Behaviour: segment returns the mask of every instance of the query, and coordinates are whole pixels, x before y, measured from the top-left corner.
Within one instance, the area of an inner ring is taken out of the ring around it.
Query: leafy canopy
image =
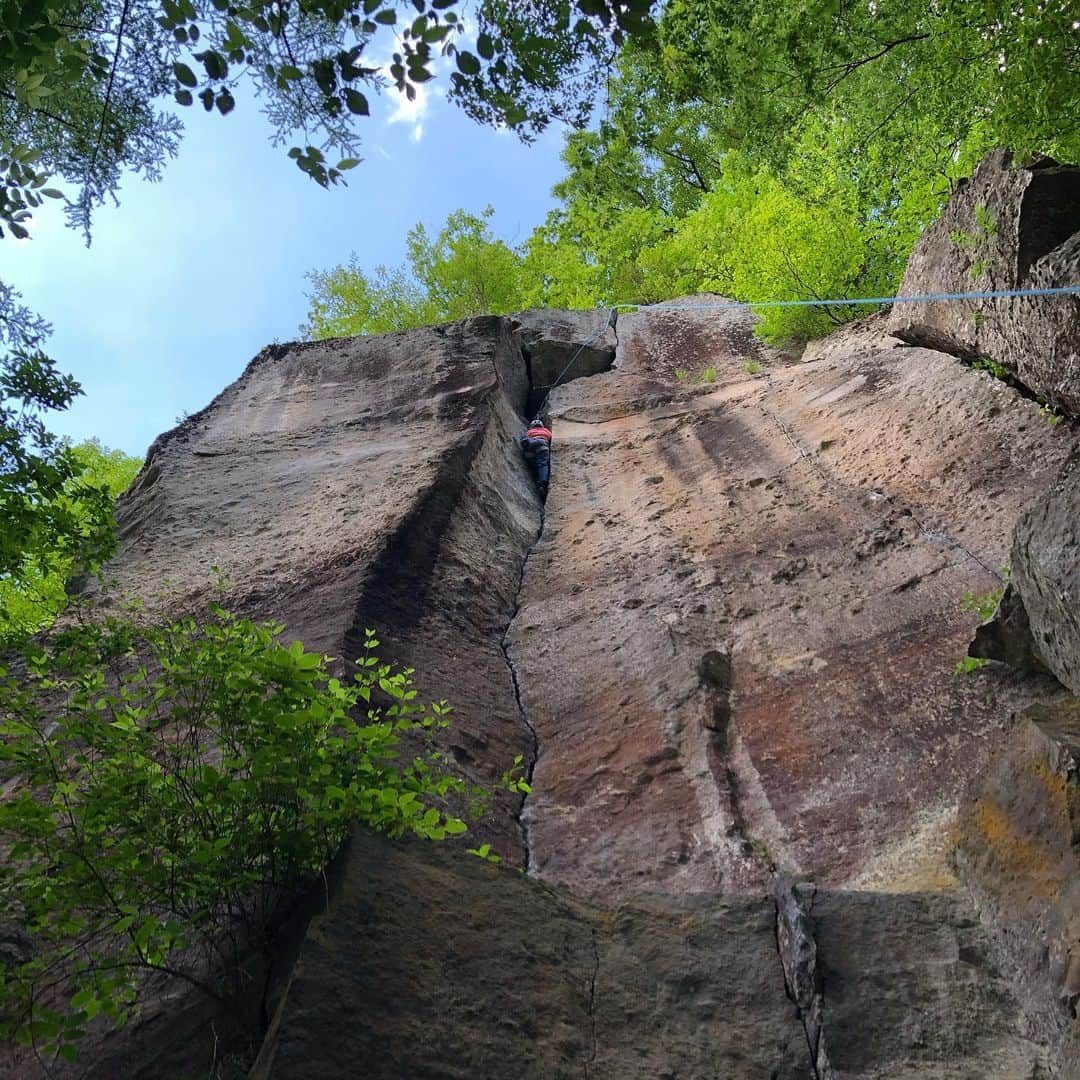
[[[0,582],[23,582],[61,566],[77,570],[100,562],[111,550],[111,510],[113,497],[106,485],[84,475],[88,462],[87,451],[81,455],[45,428],[45,410],[66,408],[81,391],[75,380],[60,373],[41,347],[50,327],[19,303],[18,294],[0,282],[0,523]]]
[[[1061,2],[1019,7],[1001,0],[908,4],[893,0],[864,5],[674,0],[662,10],[656,36],[640,35],[625,43],[606,86],[606,114],[593,129],[569,133],[562,153],[567,173],[554,189],[561,203],[515,254],[520,260],[502,271],[518,297],[506,310],[538,304],[574,307],[656,301],[686,293],[717,292],[746,302],[893,294],[912,246],[959,180],[987,150],[998,146],[1080,160],[1080,39],[1070,7]],[[869,309],[840,304],[817,308],[763,309],[759,332],[775,343],[798,343]],[[394,290],[398,325],[416,325],[454,309],[446,297],[432,310],[423,290]],[[363,277],[355,259],[335,284],[340,328],[375,332],[362,319],[350,325],[346,283]],[[463,305],[467,313],[500,308],[474,301]]]
[[[370,93],[392,87],[410,98],[443,67],[449,68],[450,97],[481,121],[507,124],[528,138],[557,116],[583,122],[590,110],[597,75],[629,34],[648,35],[651,0],[582,0],[524,5],[485,0],[469,11],[469,28],[476,40],[465,47],[463,12],[454,0],[181,0],[23,0],[5,5],[0,43],[0,225],[21,238],[43,197],[62,197],[47,181],[59,176],[80,189],[68,207],[73,222],[89,230],[92,209],[117,189],[124,168],[153,179],[178,148],[182,128],[175,112],[161,108],[164,101],[229,114],[246,96],[259,98],[277,143],[303,136],[287,153],[300,168],[323,187],[342,181],[344,172],[357,164],[357,120],[370,115]]]

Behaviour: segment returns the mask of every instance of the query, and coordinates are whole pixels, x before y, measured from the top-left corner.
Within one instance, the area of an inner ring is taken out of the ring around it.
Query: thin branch
[[[671,150],[660,147],[658,151],[692,170],[694,178],[684,175],[684,181],[698,188],[704,193],[709,193],[712,189],[702,175],[694,159],[688,155],[683,155]]]
[[[99,127],[98,134],[88,173],[93,171],[102,142],[122,46],[126,21],[130,6],[130,0],[125,0],[117,32],[117,39]]]
[[[39,114],[57,123],[74,132],[78,133],[78,129],[73,124],[48,110],[38,107],[32,106],[28,106],[33,113]],[[20,101],[15,94],[5,90],[0,90],[0,96],[8,99],[19,105],[25,106],[25,103]]]
[[[814,299],[821,300],[823,299],[817,291],[805,283],[784,247],[778,245],[778,249],[784,260],[797,285],[803,290],[810,293]],[[833,313],[831,305],[823,304],[822,309],[828,318],[836,325],[842,325],[846,320]]]
[[[906,36],[887,43],[877,52],[864,57],[859,60],[842,64],[831,65],[821,69],[821,73],[841,69],[841,74],[825,86],[825,94],[830,93],[845,79],[861,67],[882,57],[898,46],[927,39],[931,36],[928,32]]]

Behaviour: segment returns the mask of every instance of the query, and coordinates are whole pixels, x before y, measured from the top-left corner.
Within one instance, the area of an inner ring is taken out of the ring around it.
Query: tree
[[[408,232],[406,265],[393,270],[380,266],[370,277],[363,272],[355,255],[345,265],[307,275],[314,288],[309,295],[309,322],[300,328],[307,337],[319,339],[357,334],[376,334],[481,314],[503,314],[526,306],[521,255],[493,236],[488,223],[494,211],[489,206],[478,216],[459,210],[451,213],[433,240],[421,223]]]
[[[559,116],[585,121],[596,85],[595,65],[606,65],[627,34],[648,34],[651,0],[579,0],[575,3],[521,5],[485,0],[470,16],[476,52],[462,48],[465,23],[451,0],[250,0],[244,4],[218,0],[22,0],[5,8],[5,34],[0,42],[0,220],[17,237],[24,236],[42,197],[61,197],[47,182],[59,176],[80,188],[69,208],[73,221],[88,231],[92,209],[116,190],[124,168],[153,179],[178,148],[181,129],[176,114],[161,109],[164,100],[226,114],[237,108],[237,86],[246,82],[262,102],[276,142],[304,136],[288,153],[298,166],[323,187],[342,181],[344,171],[358,164],[356,120],[370,114],[369,94],[390,86],[413,98],[416,86],[433,78],[440,55],[452,61],[451,96],[478,119],[508,125],[528,137]],[[389,63],[371,59],[385,39],[393,51]]]
[[[986,145],[1009,146],[1019,151],[1076,152],[1080,114],[1076,75],[1080,53],[1073,13],[1066,3],[1016,4],[1009,0],[879,1],[872,4],[837,5],[826,0],[796,5],[754,0],[676,0],[665,10],[659,34],[666,75],[683,99],[710,101],[725,114],[728,131],[737,133],[743,148],[766,156],[774,164],[782,160],[806,115],[833,112],[853,120],[856,143],[894,127],[913,132],[916,118],[927,118],[936,137],[944,136],[943,150],[953,149],[977,130]]]
[[[0,283],[0,347],[6,350],[0,358],[0,521],[0,580],[19,580],[33,567],[44,574],[56,559],[70,567],[100,562],[109,549],[112,498],[102,485],[80,480],[86,465],[69,445],[47,431],[42,413],[47,409],[64,409],[81,391],[74,379],[60,374],[41,348],[50,326],[19,303],[18,294]]]
[[[448,724],[446,703],[420,704],[408,671],[379,662],[370,631],[352,677],[342,682],[329,676],[325,658],[282,640],[281,625],[257,625],[214,606],[204,616],[155,625],[124,614],[75,621],[28,655],[28,673],[21,678],[0,669],[0,775],[7,795],[0,802],[0,840],[6,855],[0,873],[0,914],[5,926],[24,927],[34,941],[18,962],[0,968],[0,1032],[48,1055],[74,1060],[78,1039],[98,1013],[119,1025],[136,1012],[140,984],[155,971],[193,985],[238,1012],[243,957],[271,947],[275,934],[356,821],[395,837],[407,833],[435,840],[466,832],[466,822],[446,807],[447,796],[483,801],[487,794],[452,776],[427,736]],[[501,781],[510,791],[527,792],[518,760]]]
[[[141,460],[107,448],[95,439],[74,445],[62,441],[58,446],[74,470],[48,508],[49,512],[63,514],[65,542],[81,536],[93,545],[90,550],[72,550],[70,543],[56,544],[54,538],[26,539],[21,560],[0,577],[0,647],[8,647],[47,627],[67,604],[66,586],[70,578],[93,568],[110,548],[106,537],[111,534],[112,518],[104,512],[105,499],[112,501],[127,488],[141,467]]]
[[[594,130],[569,134],[564,155],[568,173],[555,189],[563,203],[527,242],[527,277],[542,282],[545,302],[649,301],[697,291],[716,291],[743,301],[812,299],[893,293],[916,237],[934,218],[953,186],[989,148],[999,145],[1065,157],[1080,156],[1077,34],[1065,5],[1040,5],[1030,11],[996,0],[972,4],[797,5],[719,0],[676,0],[663,9],[656,39],[639,38],[625,45],[607,88],[607,115]],[[764,310],[759,330],[773,341],[802,341],[866,309],[839,305],[813,309]]]

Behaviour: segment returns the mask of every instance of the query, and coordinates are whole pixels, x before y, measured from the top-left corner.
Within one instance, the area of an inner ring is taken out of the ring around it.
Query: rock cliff
[[[911,296],[1056,288],[1080,284],[1080,168],[1041,158],[1023,167],[1008,152],[1001,150],[987,156],[969,181],[963,181],[937,222],[924,233],[910,259],[900,293]],[[990,356],[1033,393],[1075,415],[1080,411],[1080,294],[1048,300],[1042,297],[994,298],[897,304],[890,319],[890,329],[907,342],[926,345],[972,359]]]
[[[467,839],[490,842],[505,860],[492,868],[456,845],[395,844],[358,832],[342,854],[321,909],[267,999],[269,1028],[253,1077],[880,1078],[1020,1078],[1080,1076],[1075,1005],[1080,996],[1076,700],[1050,675],[993,663],[966,676],[954,673],[976,627],[962,597],[999,590],[1011,549],[1017,591],[1061,598],[1058,577],[1076,574],[1071,526],[1055,491],[1075,489],[1076,427],[1053,425],[1031,396],[959,361],[952,331],[893,334],[897,313],[849,325],[796,360],[761,345],[744,311],[654,307],[620,318],[615,334],[604,312],[531,312],[373,338],[270,347],[208,408],[159,440],[123,506],[115,579],[163,610],[185,610],[213,593],[217,566],[234,609],[283,620],[289,633],[349,664],[367,626],[377,630],[385,656],[416,667],[422,692],[456,706],[444,746],[464,775],[488,784],[522,753],[533,794],[500,797]],[[548,402],[555,438],[551,494],[542,508],[514,443],[523,419],[573,360]],[[1076,613],[1060,598],[1054,612],[1027,606],[1045,667],[1075,692],[1073,638],[1044,643]],[[168,1076],[165,1033],[120,1068],[125,1076]],[[181,1032],[193,1069],[212,1044]]]

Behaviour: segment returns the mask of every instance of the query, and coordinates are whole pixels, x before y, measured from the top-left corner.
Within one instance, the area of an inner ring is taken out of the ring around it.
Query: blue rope
[[[644,305],[628,303],[614,305],[617,310],[705,310],[854,305],[890,305],[898,303],[1053,296],[1074,295],[1080,294],[1080,284],[1072,286],[959,293],[946,293],[910,296],[748,302],[734,302],[687,304],[663,303]]]

